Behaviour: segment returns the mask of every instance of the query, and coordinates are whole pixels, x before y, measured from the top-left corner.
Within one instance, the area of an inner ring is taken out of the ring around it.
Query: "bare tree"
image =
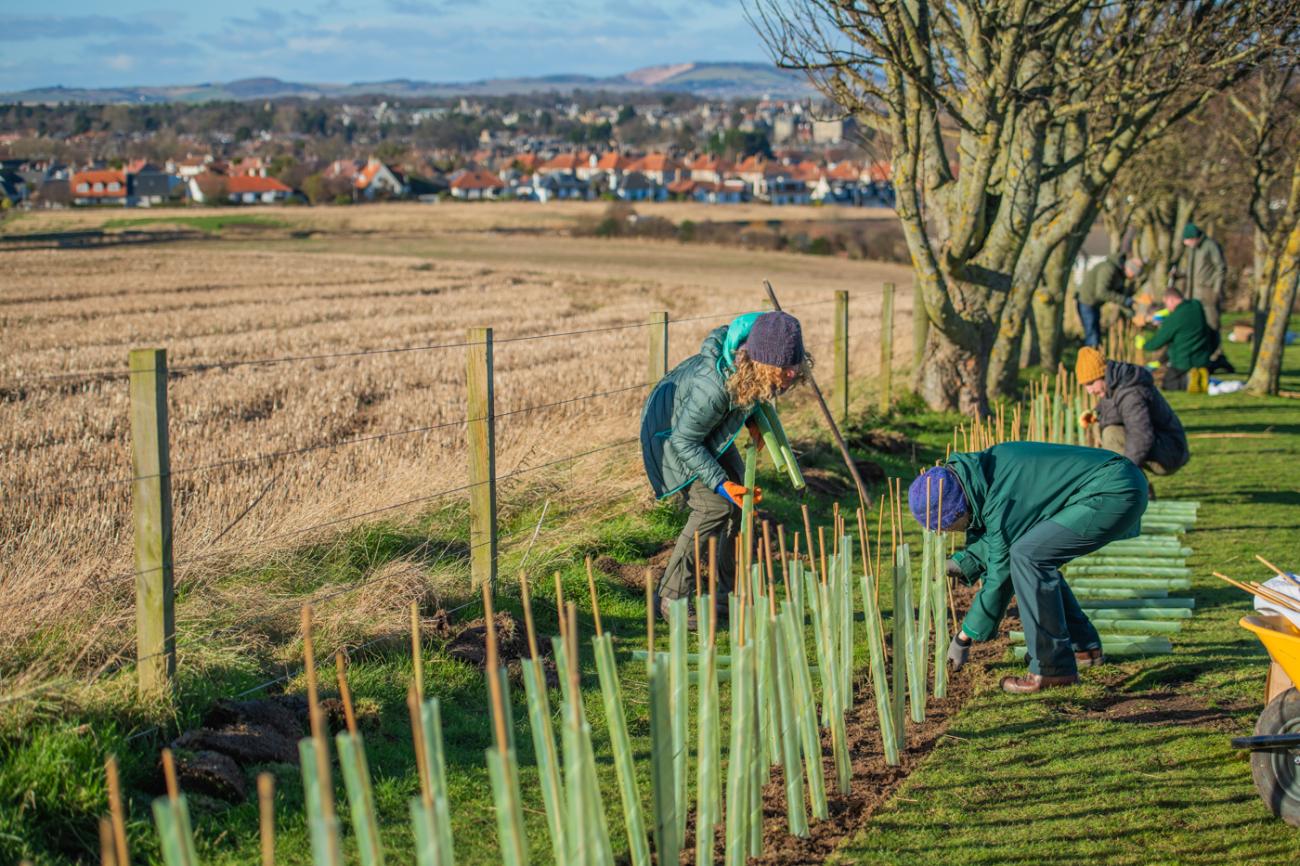
[[[1228,98],[1242,120],[1238,142],[1252,169],[1249,211],[1255,234],[1255,262],[1254,266],[1256,330],[1255,360],[1245,390],[1257,394],[1277,394],[1288,322],[1296,300],[1300,271],[1300,96],[1297,91],[1300,81],[1295,55],[1275,61]]]
[[[1116,174],[1141,148],[1222,89],[1240,80],[1293,35],[1300,18],[1299,0],[803,0],[750,0],[749,15],[781,66],[805,70],[823,93],[890,137],[898,211],[931,324],[920,388],[931,407],[986,412],[988,393],[1006,394],[1014,387],[1023,322],[1049,257],[1061,243],[1079,249]]]

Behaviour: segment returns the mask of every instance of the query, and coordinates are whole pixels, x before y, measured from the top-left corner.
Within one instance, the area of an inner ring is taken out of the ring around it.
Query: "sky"
[[[741,0],[343,0],[239,0],[176,4],[184,10],[162,8],[157,0],[43,0],[0,0],[0,90],[16,90],[60,84],[71,87],[191,84],[267,76],[291,81],[344,83],[405,78],[433,81],[467,81],[488,78],[563,74],[614,75],[644,66],[695,61],[767,61],[766,49],[744,16]]]

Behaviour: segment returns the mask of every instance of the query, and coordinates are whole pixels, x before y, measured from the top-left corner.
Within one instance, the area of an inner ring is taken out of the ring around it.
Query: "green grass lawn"
[[[129,217],[110,219],[103,224],[104,229],[138,228],[151,225],[178,226],[192,228],[211,234],[219,234],[223,229],[233,227],[282,228],[288,225],[285,221],[264,215],[250,214],[241,214],[208,214],[195,216]]]
[[[1253,558],[1256,553],[1283,567],[1300,568],[1300,473],[1300,400],[1178,394],[1170,398],[1189,434],[1193,461],[1176,476],[1156,480],[1158,496],[1202,502],[1197,529],[1188,535],[1197,612],[1174,640],[1174,654],[1116,663],[1085,674],[1082,685],[1027,698],[1002,695],[996,681],[1022,668],[1007,655],[1003,663],[980,673],[979,693],[954,720],[945,739],[861,833],[841,847],[841,862],[882,863],[1018,864],[1293,863],[1300,860],[1300,832],[1274,819],[1257,797],[1245,755],[1229,747],[1229,736],[1250,733],[1262,705],[1267,659],[1261,644],[1236,622],[1251,607],[1248,596],[1210,576],[1213,570],[1262,581],[1272,574]],[[1177,712],[1160,709],[1163,697],[1152,698],[1150,711],[1134,713],[1128,720],[1107,719],[1101,711],[1107,704],[1154,692],[1172,692],[1184,701]],[[1300,349],[1289,349],[1282,388],[1300,388]],[[1229,356],[1241,371],[1249,364],[1248,348],[1229,344]]]

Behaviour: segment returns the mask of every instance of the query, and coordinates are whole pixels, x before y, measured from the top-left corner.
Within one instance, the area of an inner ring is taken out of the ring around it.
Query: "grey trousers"
[[[1126,428],[1122,425],[1111,425],[1102,429],[1102,448],[1121,454],[1125,453],[1126,438]],[[1154,460],[1147,460],[1142,463],[1142,469],[1156,475],[1171,475],[1181,467],[1170,468]]]
[[[718,595],[723,598],[734,586],[734,545],[741,528],[741,509],[697,480],[682,493],[690,512],[686,524],[678,538],[673,552],[658,586],[658,593],[661,598],[673,599],[693,595],[695,584],[695,534],[699,533],[701,557],[701,579],[707,591],[708,539],[716,539]],[[737,450],[732,446],[717,459],[731,481],[743,484],[744,464]]]

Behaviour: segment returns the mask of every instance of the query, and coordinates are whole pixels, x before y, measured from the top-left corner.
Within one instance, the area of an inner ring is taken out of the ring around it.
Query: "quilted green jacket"
[[[645,470],[657,498],[664,498],[699,480],[712,490],[728,477],[716,459],[729,448],[755,407],[734,405],[726,388],[734,351],[740,346],[759,313],[750,313],[739,317],[729,325],[715,329],[704,340],[699,354],[687,358],[664,377],[655,387],[643,407],[640,436]]]

